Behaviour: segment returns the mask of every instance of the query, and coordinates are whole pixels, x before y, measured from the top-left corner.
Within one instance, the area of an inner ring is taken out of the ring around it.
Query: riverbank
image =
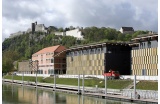
[[[131,97],[126,97],[121,95],[123,95],[123,91],[110,89],[107,89],[107,94],[104,93],[104,88],[99,88],[99,89],[91,87],[85,87],[84,90],[82,86],[81,85],[80,90],[82,93],[82,95],[91,96],[104,98],[109,99],[121,100],[133,102],[138,102],[153,103],[157,104],[158,102],[158,100],[152,99],[135,99]],[[78,87],[76,86],[66,85],[56,84],[56,85],[48,83],[37,83],[37,87],[43,87],[41,88],[49,89],[55,91],[63,92],[68,93],[72,93],[77,94],[78,92]],[[15,79],[12,83],[12,80],[7,79],[3,79],[3,82],[8,83],[18,84],[24,86],[36,87],[36,84],[33,82],[23,81],[25,82],[16,80]]]

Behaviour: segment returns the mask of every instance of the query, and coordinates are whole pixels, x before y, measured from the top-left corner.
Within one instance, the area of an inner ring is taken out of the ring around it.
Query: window
[[[151,48],[151,43],[152,42],[148,41],[148,48]]]
[[[65,68],[67,66],[63,64],[62,67]]]
[[[54,59],[51,59],[51,63],[54,63]]]

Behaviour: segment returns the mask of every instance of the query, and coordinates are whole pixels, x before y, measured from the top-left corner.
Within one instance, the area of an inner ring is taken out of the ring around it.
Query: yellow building
[[[129,45],[132,47],[131,56],[132,63],[131,66],[132,71],[132,75],[142,75],[157,76],[158,74],[158,34],[149,34],[147,35],[143,35],[139,36],[136,38],[132,39],[132,43]]]

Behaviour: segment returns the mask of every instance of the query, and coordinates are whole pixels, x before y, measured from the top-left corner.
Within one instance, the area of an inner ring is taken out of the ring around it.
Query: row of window
[[[54,69],[56,70],[52,69],[48,69],[47,71],[44,71],[40,69],[40,70],[37,71],[37,74],[63,74],[64,72],[64,70]]]
[[[156,40],[152,41],[141,42],[139,43],[139,47],[132,47],[132,50],[135,50],[149,48],[154,48],[158,47],[158,41]]]
[[[53,53],[46,53],[46,56],[55,54]],[[31,57],[38,57],[38,54],[36,54]],[[41,56],[42,58],[44,54],[41,54]]]
[[[81,55],[94,54],[105,53],[105,49],[101,48],[96,48],[94,49],[89,49],[77,51],[67,52],[67,56],[77,56]]]

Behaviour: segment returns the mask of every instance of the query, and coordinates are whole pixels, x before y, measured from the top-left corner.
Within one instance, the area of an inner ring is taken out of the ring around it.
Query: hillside
[[[2,64],[2,72],[5,73],[14,70],[16,70],[16,67],[13,67],[13,63],[15,61],[18,61],[30,59],[32,54],[46,47],[57,45],[61,44],[68,48],[72,46],[79,45],[81,45],[96,42],[113,41],[111,42],[118,41],[130,41],[131,38],[135,37],[140,34],[144,34],[148,32],[149,31],[138,31],[133,34],[122,34],[118,31],[116,29],[101,27],[103,28],[93,27],[87,27],[82,30],[83,37],[84,35],[84,40],[78,40],[74,37],[70,36],[57,36],[53,34],[51,34],[53,30],[49,30],[51,31],[50,34],[45,34],[41,32],[36,32],[33,34],[29,33],[11,38],[5,39],[3,43],[2,44],[2,59],[3,57]],[[16,63],[14,63],[14,64],[18,64]]]

